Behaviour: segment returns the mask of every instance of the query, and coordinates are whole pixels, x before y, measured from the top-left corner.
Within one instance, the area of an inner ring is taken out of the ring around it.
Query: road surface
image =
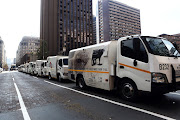
[[[132,102],[125,101],[118,97],[117,93],[115,91],[111,91],[111,92],[93,88],[89,88],[85,90],[81,90],[76,87],[75,83],[67,80],[61,83],[55,80],[49,80],[46,78],[38,77],[15,71],[10,72],[4,72],[0,73],[0,120],[133,120],[137,120],[141,119],[150,120],[155,120],[170,119],[168,120],[180,119],[180,91],[175,92],[166,94],[161,97],[144,96],[138,101],[134,103]]]

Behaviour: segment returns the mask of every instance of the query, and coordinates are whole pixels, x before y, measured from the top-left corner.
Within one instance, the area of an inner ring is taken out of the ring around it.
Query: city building
[[[93,40],[95,45],[97,43],[96,39],[97,41],[96,36],[96,16],[93,16]]]
[[[176,43],[178,47],[178,51],[180,52],[180,33],[178,34],[170,35],[166,34],[162,34],[158,36],[161,37],[165,38],[169,41],[173,43],[173,42],[177,42]]]
[[[141,34],[140,14],[140,10],[136,8],[132,7],[117,1],[113,0],[99,0],[98,3],[98,8],[99,34],[99,42],[104,42],[112,40],[117,40],[121,37],[129,35]]]
[[[16,58],[13,58],[13,64],[16,64]]]
[[[51,55],[68,55],[69,51],[72,49],[83,47],[85,46],[94,44],[93,41],[93,28],[92,7],[92,0],[41,0],[41,13],[40,34],[40,40],[45,41],[47,45],[48,53],[49,57]]]
[[[39,50],[40,44],[40,39],[37,37],[33,37],[25,36],[25,38],[24,36],[19,44],[18,49],[16,53],[16,62],[17,66],[26,62],[30,62],[30,58],[29,61],[24,61],[22,60],[23,56],[27,54],[31,54],[32,55],[34,59],[31,60],[34,61],[37,59],[37,55],[36,55],[38,48]]]
[[[5,46],[3,41],[0,36],[0,67],[2,68],[5,63],[6,65],[6,55]]]

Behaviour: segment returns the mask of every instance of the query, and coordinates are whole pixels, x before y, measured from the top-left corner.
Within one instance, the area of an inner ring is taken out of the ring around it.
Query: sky
[[[16,53],[19,44],[22,39],[23,36],[32,36],[39,37],[40,35],[40,0],[0,0],[0,35],[5,44],[6,54],[7,54],[7,58],[14,58],[16,57]]]
[[[7,53],[7,58],[15,58],[19,43],[22,39],[23,36],[32,36],[39,37],[40,35],[40,0],[0,0],[0,35],[5,44],[5,48]],[[121,2],[130,6],[140,9],[141,23],[141,29],[142,35],[156,36],[164,33],[169,34],[176,34],[180,33],[180,0],[115,0]],[[97,0],[93,0],[93,14],[95,14],[95,11]]]

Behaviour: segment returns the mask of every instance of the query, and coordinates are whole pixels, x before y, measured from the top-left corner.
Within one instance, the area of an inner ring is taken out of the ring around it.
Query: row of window
[[[134,32],[140,32],[142,30],[140,28],[128,27],[128,28],[120,26],[115,26],[111,25],[110,28],[112,31],[118,31],[122,30]]]
[[[110,12],[115,13],[113,14],[118,15],[116,14],[126,16],[136,19],[139,19],[141,17],[139,15],[141,14],[136,14],[136,15],[132,13],[127,12],[122,10],[115,9],[112,7],[110,7]]]
[[[110,18],[113,19],[113,18],[118,19],[122,18],[120,19],[124,20],[128,20],[134,22],[132,21],[140,22],[140,18],[136,19],[131,18],[133,17],[127,16],[123,16],[119,14],[115,14],[111,12],[110,14]]]
[[[121,20],[123,24],[129,23],[139,26],[140,24],[140,22],[134,22],[122,19],[118,18],[113,18],[115,19],[110,19],[110,22],[116,22],[120,21],[121,23]]]
[[[119,11],[119,8],[122,9],[132,12],[132,13],[139,13],[139,10],[137,9],[131,8],[133,7],[126,6],[122,4],[119,4],[113,1],[112,0],[109,4],[109,6],[113,6],[114,9],[118,9]],[[137,14],[133,14],[135,15]],[[127,11],[127,13],[128,13],[128,12]]]

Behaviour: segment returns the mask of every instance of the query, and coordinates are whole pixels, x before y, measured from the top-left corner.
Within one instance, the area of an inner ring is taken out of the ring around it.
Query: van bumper
[[[151,92],[156,94],[156,93],[160,94],[164,94],[169,92],[173,92],[179,90],[180,90],[180,82],[176,82],[175,84],[169,83],[151,83]]]

